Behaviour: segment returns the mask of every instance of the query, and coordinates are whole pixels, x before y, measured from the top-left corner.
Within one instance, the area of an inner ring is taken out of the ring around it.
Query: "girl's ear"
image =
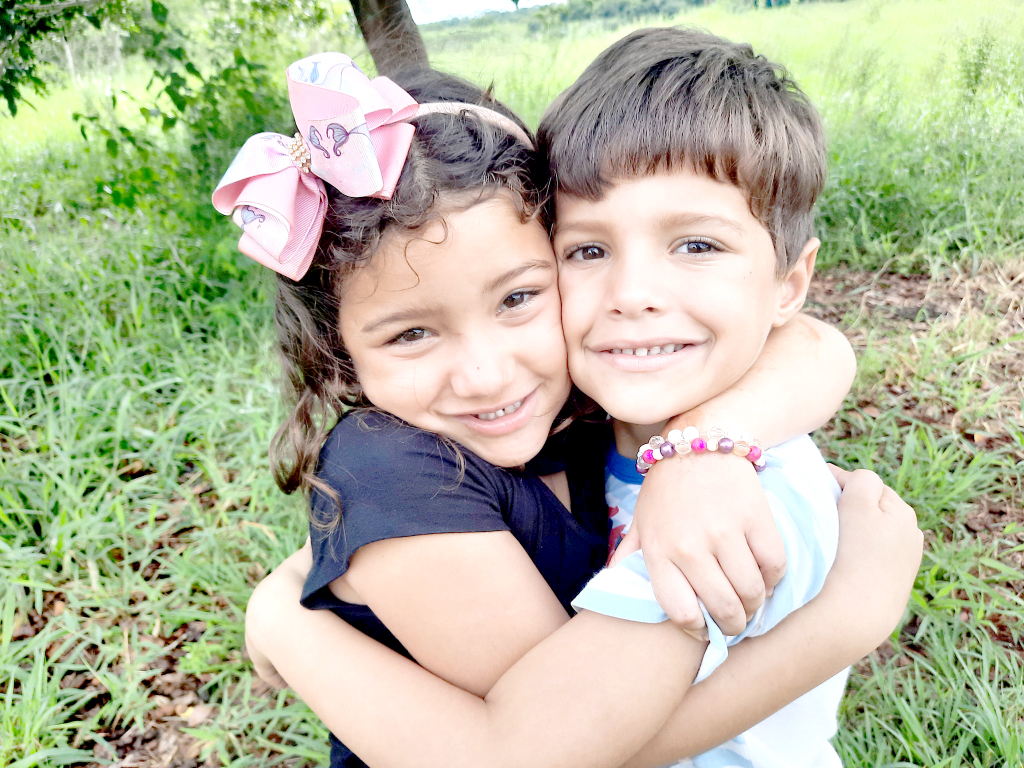
[[[783,325],[801,309],[804,303],[814,268],[819,247],[821,243],[817,238],[810,238],[804,246],[798,259],[780,284],[778,296],[779,302],[773,322],[773,328]]]

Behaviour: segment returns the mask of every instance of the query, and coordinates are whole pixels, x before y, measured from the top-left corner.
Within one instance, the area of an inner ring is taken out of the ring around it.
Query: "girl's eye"
[[[578,260],[587,261],[600,259],[604,258],[606,254],[605,250],[601,246],[593,244],[586,244],[574,248],[566,252],[566,260]]]
[[[398,334],[389,341],[388,344],[411,344],[422,340],[426,338],[429,332],[425,329],[419,328],[412,328]]]
[[[696,237],[681,243],[675,251],[689,255],[703,255],[722,250],[722,246],[718,242],[708,238],[700,237]]]
[[[520,290],[509,294],[502,300],[501,307],[502,310],[514,310],[523,306],[540,293],[540,291],[534,290]]]

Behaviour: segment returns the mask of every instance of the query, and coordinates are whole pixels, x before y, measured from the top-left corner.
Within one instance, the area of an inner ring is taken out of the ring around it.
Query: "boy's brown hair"
[[[636,31],[605,50],[553,104],[542,119],[538,134],[539,148],[548,162],[555,192],[596,201],[616,179],[643,177],[665,169],[687,168],[741,188],[749,198],[750,211],[773,237],[780,275],[787,273],[814,232],[814,204],[824,185],[827,167],[823,129],[817,111],[781,66],[755,54],[749,45],[734,43],[697,30],[681,28],[654,28]]]

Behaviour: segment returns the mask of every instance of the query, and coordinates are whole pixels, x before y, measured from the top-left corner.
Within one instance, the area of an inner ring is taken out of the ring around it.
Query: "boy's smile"
[[[777,277],[777,259],[771,236],[751,212],[742,189],[686,169],[618,181],[597,202],[563,195],[557,199],[557,224],[554,238],[570,372],[575,383],[616,419],[634,424],[655,425],[688,410],[731,387],[755,361],[771,328],[788,320],[801,307],[818,241],[810,241],[793,270],[783,278]]]

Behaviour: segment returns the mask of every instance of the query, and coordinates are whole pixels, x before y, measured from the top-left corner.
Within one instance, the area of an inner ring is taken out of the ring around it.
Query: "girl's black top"
[[[605,423],[576,422],[550,439],[539,457],[521,471],[493,467],[469,451],[378,411],[348,413],[332,430],[320,454],[316,476],[338,495],[338,502],[318,490],[311,495],[313,564],[300,599],[305,608],[330,610],[362,632],[407,657],[413,658],[367,606],[346,603],[334,596],[327,586],[346,571],[351,557],[360,546],[384,539],[435,533],[509,531],[515,536],[568,612],[571,600],[607,559],[609,531],[604,494],[603,460],[612,436]],[[566,470],[573,512],[568,512],[539,476]],[[352,768],[366,764],[331,735],[331,768]]]

